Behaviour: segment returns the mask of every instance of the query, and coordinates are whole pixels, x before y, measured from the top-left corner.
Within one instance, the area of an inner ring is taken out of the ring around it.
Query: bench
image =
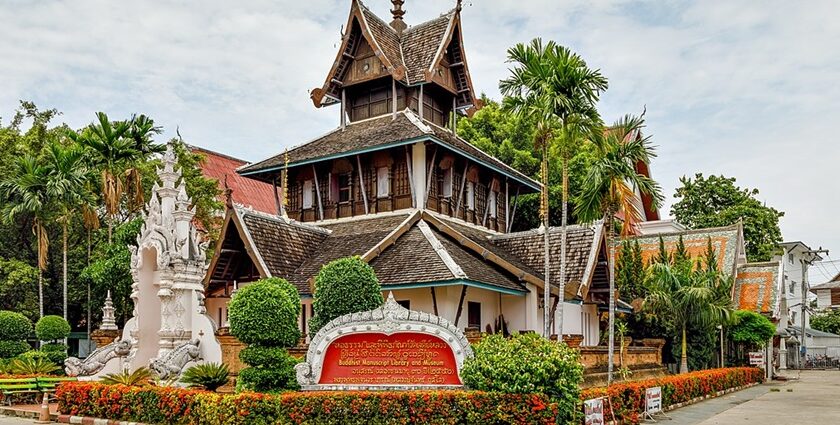
[[[3,396],[4,401],[12,406],[11,396],[19,394],[46,394],[54,392],[57,385],[63,382],[68,382],[77,381],[76,377],[36,377],[32,378],[8,378],[0,379],[0,392]]]
[[[41,393],[37,379],[38,378],[4,378],[0,380],[0,392],[3,396],[4,401],[8,403],[11,407],[11,396],[18,394],[36,394]]]

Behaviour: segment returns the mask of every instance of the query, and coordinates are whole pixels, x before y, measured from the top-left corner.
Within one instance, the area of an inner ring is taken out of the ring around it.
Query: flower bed
[[[144,387],[131,387],[84,382],[73,382],[60,385],[56,393],[60,412],[71,415],[150,423],[189,424],[220,424],[285,423],[293,424],[338,423],[392,423],[481,424],[504,423],[527,424],[552,424],[557,416],[557,407],[542,395],[520,395],[470,391],[420,391],[294,392],[274,395],[253,393],[225,395],[203,391],[148,386]]]
[[[644,411],[645,393],[646,388],[660,386],[662,389],[662,401],[663,409],[675,404],[687,402],[696,398],[714,394],[718,392],[751,384],[763,382],[765,372],[761,369],[748,367],[737,367],[706,370],[648,380],[614,384],[609,387],[599,387],[582,390],[581,396],[582,400],[605,396],[609,397],[617,418],[630,423],[638,423],[640,412]],[[605,419],[613,419],[609,405],[605,402]]]

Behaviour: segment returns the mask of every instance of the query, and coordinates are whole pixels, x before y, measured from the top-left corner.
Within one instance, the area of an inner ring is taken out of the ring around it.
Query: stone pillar
[[[786,339],[783,334],[779,339],[780,343],[779,356],[779,370],[787,370],[787,356]]]
[[[220,388],[218,392],[226,393],[233,392],[235,388],[236,380],[240,371],[247,366],[239,360],[239,353],[247,346],[229,333],[229,328],[219,328],[216,333],[216,337],[221,347],[222,363],[228,367],[229,375],[229,380],[228,384]]]

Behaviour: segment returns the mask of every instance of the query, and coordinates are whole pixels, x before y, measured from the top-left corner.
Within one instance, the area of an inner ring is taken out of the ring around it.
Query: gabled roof
[[[360,0],[353,0],[344,35],[335,60],[322,86],[311,90],[311,97],[316,107],[340,102],[340,91],[345,72],[349,69],[358,40],[359,35],[365,39],[388,72],[394,79],[409,86],[432,81],[432,72],[446,53],[447,48],[454,39],[460,63],[457,70],[458,108],[467,108],[473,106],[477,99],[466,64],[460,28],[460,9],[456,8],[434,19],[408,28],[400,33],[373,13]]]
[[[779,262],[763,262],[761,263],[748,263],[739,266],[734,283],[733,298],[737,309],[746,310],[769,315],[773,317],[778,317],[780,308],[780,301],[779,293],[782,283]]]
[[[217,180],[219,189],[223,191],[227,188],[231,189],[231,195],[234,203],[246,206],[267,213],[276,213],[276,205],[271,185],[257,180],[247,178],[238,174],[237,169],[248,164],[246,161],[193,145],[187,145],[189,150],[202,155],[203,159],[199,165],[205,177]]]
[[[566,272],[566,298],[580,297],[585,298],[591,286],[598,263],[599,252],[604,243],[603,225],[599,223],[594,226],[584,226],[572,225],[567,227]],[[494,245],[504,248],[526,263],[530,267],[537,270],[544,270],[544,234],[541,229],[526,231],[494,236],[490,239]],[[552,226],[549,230],[549,248],[550,258],[556,259],[550,263],[550,277],[552,285],[559,285],[560,279],[561,229]]]
[[[224,230],[205,283],[228,281],[236,278],[229,274],[235,271],[242,259],[250,259],[259,273],[248,280],[272,276],[285,278],[295,285],[302,295],[311,295],[315,276],[323,265],[335,259],[356,255],[360,256],[372,266],[384,288],[400,289],[421,286],[462,285],[474,286],[510,294],[526,293],[525,282],[542,284],[540,278],[525,264],[522,269],[513,264],[521,264],[513,255],[498,247],[490,253],[472,239],[479,238],[488,243],[488,234],[465,236],[446,223],[424,211],[385,213],[326,223],[318,227],[260,213],[237,206],[228,212]]]
[[[742,225],[739,222],[730,226],[711,228],[686,230],[677,232],[672,232],[639,236],[625,238],[626,241],[637,241],[640,245],[644,261],[648,263],[659,253],[659,242],[661,237],[668,252],[673,252],[680,238],[682,238],[688,252],[693,257],[700,257],[706,250],[709,239],[716,251],[719,270],[730,276],[735,274],[738,265],[746,263]],[[620,252],[617,248],[616,255]]]
[[[513,178],[535,190],[539,190],[540,184],[532,179],[492,156],[484,152],[447,130],[427,122],[421,122],[419,118],[413,111],[407,109],[397,113],[396,119],[391,114],[351,123],[343,129],[338,128],[320,137],[262,161],[239,168],[238,173],[259,179],[258,174],[279,170],[285,167],[285,158],[287,154],[289,161],[288,166],[292,167],[326,160],[385,149],[396,146],[406,145],[424,140],[433,142],[453,151],[460,153],[481,164]]]
[[[840,288],[840,272],[827,282],[822,283],[811,287],[810,291],[813,292],[820,290],[836,289]]]

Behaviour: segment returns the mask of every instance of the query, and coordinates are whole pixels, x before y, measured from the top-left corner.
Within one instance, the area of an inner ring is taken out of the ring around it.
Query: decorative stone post
[[[120,333],[116,324],[113,304],[110,291],[109,289],[104,305],[102,309],[103,313],[102,320],[99,329],[93,331],[90,336],[96,345],[96,347],[103,347],[114,341],[120,334]]]

